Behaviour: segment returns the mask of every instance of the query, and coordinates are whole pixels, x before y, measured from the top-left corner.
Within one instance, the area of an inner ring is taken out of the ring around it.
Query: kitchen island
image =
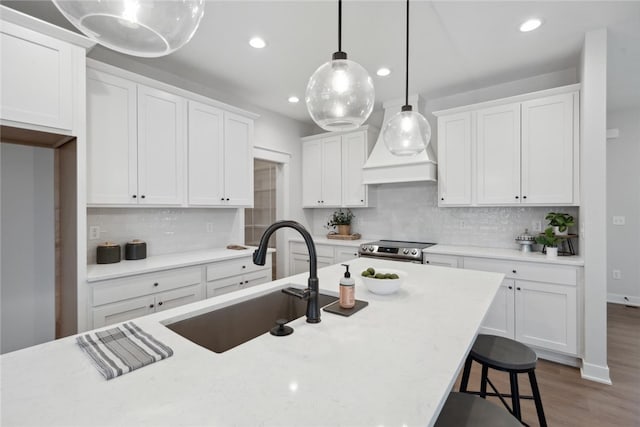
[[[0,356],[1,412],[0,424],[4,426],[31,425],[205,426],[315,426],[430,425],[434,423],[470,348],[480,325],[502,281],[502,274],[369,259],[355,259],[349,263],[356,279],[356,298],[368,301],[369,306],[349,318],[323,312],[320,324],[306,324],[304,316],[289,323],[296,332],[283,338],[265,334],[221,354],[213,353],[177,335],[164,325],[294,284],[305,287],[307,275],[301,274],[136,319],[134,323],[175,350],[171,357],[109,381],[103,379],[72,336]],[[401,269],[409,274],[398,293],[386,296],[370,294],[358,278],[359,272],[370,266],[379,269]],[[338,264],[318,270],[322,292],[337,295],[338,283],[344,269]]]

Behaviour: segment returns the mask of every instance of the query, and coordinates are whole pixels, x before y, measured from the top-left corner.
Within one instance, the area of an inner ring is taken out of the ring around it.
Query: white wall
[[[0,292],[1,308],[1,343],[0,354],[52,340],[55,336],[55,242],[53,150],[1,143],[1,226],[2,266]]]
[[[640,108],[609,112],[607,116],[607,128],[619,130],[619,137],[608,140],[606,149],[607,155],[607,283],[608,301],[640,306],[640,268],[638,242],[640,242],[640,174],[637,169],[640,162]],[[625,216],[625,226],[613,225],[612,216]],[[612,273],[614,269],[621,270],[621,279],[614,279]]]
[[[581,252],[585,260],[584,275],[584,348],[583,365],[581,371],[583,378],[610,384],[610,376],[607,361],[607,311],[606,307],[607,289],[607,262],[606,171],[606,112],[607,94],[606,90],[607,78],[607,33],[605,28],[586,33],[581,59],[580,75],[582,84],[581,101],[581,159],[580,163],[581,175],[580,240]]]

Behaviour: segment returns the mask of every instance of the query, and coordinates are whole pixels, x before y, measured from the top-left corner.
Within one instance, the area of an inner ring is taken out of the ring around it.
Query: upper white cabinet
[[[189,101],[189,131],[188,144],[189,160],[188,164],[189,176],[189,191],[188,204],[195,206],[251,206],[253,202],[253,120],[201,103]]]
[[[371,128],[366,126],[352,132],[338,133],[330,133],[303,138],[302,156],[303,160],[303,207],[364,207],[369,205],[368,196],[368,186],[363,185],[362,168],[372,147],[374,140]]]
[[[438,170],[439,204],[445,206],[467,205],[471,204],[472,165],[471,116],[470,111],[438,118]]]
[[[579,84],[434,113],[438,119],[439,206],[456,206],[563,205],[579,205],[578,192],[579,161],[578,150]]]
[[[253,205],[253,144],[254,114],[241,115],[242,111],[218,102],[92,61],[92,68],[87,68],[87,201],[89,205],[115,206],[120,205],[245,207]]]
[[[68,43],[8,22],[1,21],[0,34],[0,60],[2,64],[0,85],[1,89],[1,119],[6,120],[67,130],[73,129],[73,82],[72,45]]]
[[[157,89],[144,86],[116,76],[89,69],[87,73],[87,174],[88,204],[159,205],[181,205],[184,201],[184,159],[186,132],[186,101],[180,97]]]

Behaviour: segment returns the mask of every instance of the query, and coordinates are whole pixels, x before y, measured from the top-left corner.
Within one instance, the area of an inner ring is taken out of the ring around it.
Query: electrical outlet
[[[90,226],[89,229],[89,240],[96,240],[100,239],[100,227],[98,226]]]
[[[465,227],[465,222],[464,220],[460,220],[459,223],[459,227],[460,229],[464,229]]]
[[[613,225],[625,225],[626,221],[626,220],[625,216],[613,216]]]
[[[542,228],[541,221],[535,221],[533,222],[533,226],[532,228],[533,232],[542,232]]]
[[[612,274],[613,278],[618,280],[621,279],[621,270],[615,269],[612,272]]]
[[[212,233],[214,230],[214,224],[212,222],[208,222],[207,224],[206,222],[206,232],[208,233]]]

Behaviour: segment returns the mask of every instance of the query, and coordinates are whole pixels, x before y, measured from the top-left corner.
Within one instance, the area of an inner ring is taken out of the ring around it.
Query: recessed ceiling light
[[[293,103],[297,103],[299,102],[299,98],[295,96],[291,96],[288,98],[288,102]]]
[[[249,43],[253,48],[260,49],[265,47],[266,45],[266,43],[262,38],[258,37],[252,37],[254,38],[250,39]]]
[[[376,72],[377,75],[383,77],[390,75],[391,71],[389,68],[383,67],[379,69]]]
[[[521,24],[520,29],[521,32],[527,32],[532,31],[536,29],[541,26],[542,22],[540,19],[534,18],[528,20]]]

